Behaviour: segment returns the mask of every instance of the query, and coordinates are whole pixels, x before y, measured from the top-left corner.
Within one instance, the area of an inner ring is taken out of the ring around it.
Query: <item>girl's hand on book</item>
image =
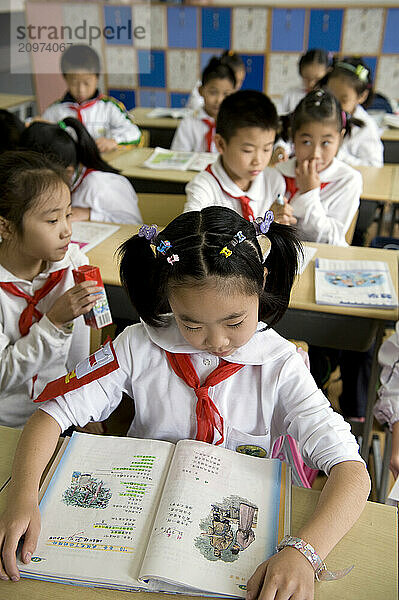
[[[24,536],[24,540],[21,551],[21,558],[24,563],[29,563],[32,555],[35,550],[40,531],[40,512],[37,502],[27,499],[17,500],[9,503],[9,508],[4,511],[0,518],[0,546],[1,550],[0,571],[0,579],[18,581],[20,577],[16,562],[16,554],[18,545],[22,536]]]
[[[97,286],[95,281],[84,281],[71,288],[56,300],[52,307],[46,314],[50,321],[57,327],[61,329],[64,324],[68,323],[79,316],[88,313],[97,302],[99,294],[104,292],[103,288]]]
[[[296,183],[301,194],[320,187],[320,179],[316,169],[317,165],[316,163],[316,159],[313,158],[309,160],[304,160],[297,164],[295,171],[296,175]]]
[[[297,550],[288,546],[258,566],[255,572],[249,580],[247,584],[247,589],[246,600],[273,600],[277,598],[280,600],[287,600],[295,598],[295,600],[313,600],[314,596],[314,571],[311,565],[305,557]]]

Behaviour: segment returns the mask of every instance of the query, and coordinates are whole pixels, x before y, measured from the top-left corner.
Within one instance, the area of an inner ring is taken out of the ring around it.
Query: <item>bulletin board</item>
[[[82,17],[82,6],[88,21],[102,28],[130,21],[133,25],[145,23],[151,34],[151,42],[135,38],[103,39],[93,40],[92,45],[100,54],[104,70],[101,82],[103,91],[119,99],[129,108],[137,106],[183,107],[209,58],[229,48],[239,53],[245,62],[247,74],[242,88],[262,90],[276,100],[290,87],[299,84],[298,59],[308,48],[321,48],[341,55],[360,54],[372,70],[376,90],[396,100],[399,95],[399,7],[349,7],[341,8],[290,7],[237,6],[231,7],[155,4],[131,4],[77,3],[56,3],[52,18],[66,24],[76,24]],[[61,76],[53,76],[53,84],[49,85],[45,75],[37,75],[35,79],[40,110],[57,98],[65,87]],[[31,21],[39,12],[42,23],[45,12],[50,10],[52,3],[28,2],[26,10],[27,18]],[[77,38],[74,43],[83,43]]]

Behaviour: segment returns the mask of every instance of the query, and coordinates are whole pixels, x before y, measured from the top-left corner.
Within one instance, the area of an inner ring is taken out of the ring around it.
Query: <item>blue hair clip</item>
[[[144,237],[148,241],[153,241],[157,234],[157,226],[153,224],[153,225],[150,226],[146,225],[142,225],[139,230],[138,232],[138,236],[140,237]]]
[[[167,240],[161,240],[158,246],[157,245],[157,249],[160,253],[165,254],[172,246],[172,244]]]
[[[268,233],[270,226],[274,219],[274,215],[272,211],[268,210],[265,214],[263,218],[261,217],[256,218],[253,223],[257,236],[261,235],[265,235]]]

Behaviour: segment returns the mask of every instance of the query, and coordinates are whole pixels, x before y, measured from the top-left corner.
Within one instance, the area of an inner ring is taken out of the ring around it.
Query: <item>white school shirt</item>
[[[208,206],[223,206],[236,211],[242,216],[241,204],[239,200],[231,197],[246,196],[250,198],[249,204],[255,216],[263,216],[273,203],[279,193],[285,195],[285,182],[283,177],[276,169],[267,167],[255,177],[247,191],[241,190],[231,179],[226,172],[222,164],[220,155],[217,160],[210,167],[215,177],[204,171],[195,176],[185,188],[187,198],[183,212],[194,210],[198,211]]]
[[[138,199],[135,191],[128,179],[121,175],[112,173],[87,169],[84,166],[77,179],[72,185],[71,190],[72,206],[81,207],[90,209],[90,220],[95,221],[111,222],[133,224],[142,224],[142,219],[138,205]]]
[[[285,115],[293,112],[300,101],[304,98],[307,93],[305,89],[301,87],[296,86],[288,89],[281,100],[279,107],[279,114]]]
[[[199,92],[199,88],[200,88],[202,84],[202,80],[197,80],[197,81],[190,95],[186,104],[186,108],[188,108],[193,110],[197,110],[203,108],[204,104],[204,99]]]
[[[257,331],[249,341],[224,360],[245,365],[241,370],[217,385],[209,388],[209,395],[224,420],[224,446],[233,450],[242,445],[260,446],[270,455],[274,442],[280,435],[289,434],[298,441],[300,451],[307,465],[329,472],[333,465],[346,460],[361,461],[356,441],[350,432],[350,428],[340,415],[333,411],[328,401],[317,386],[294,345],[280,336],[274,330],[261,331],[266,325],[259,322]],[[170,316],[166,327],[154,328],[141,323],[126,328],[114,342],[119,368],[97,380],[46,403],[41,407],[65,429],[72,425],[84,425],[90,420],[101,421],[108,417],[119,403],[124,392],[134,400],[135,415],[127,436],[164,440],[175,443],[182,439],[195,439],[197,428],[195,409],[197,401],[194,391],[174,373],[166,357],[165,350],[176,353],[188,353],[201,382],[219,365],[221,359],[206,352],[200,352],[187,343],[179,332],[174,318]],[[216,431],[214,444],[221,436]]]
[[[362,178],[360,173],[345,163],[334,158],[331,164],[325,169],[319,173],[321,183],[327,185],[309,191],[303,194],[296,192],[292,198],[288,198],[297,219],[296,227],[302,240],[329,244],[339,246],[347,246],[345,235],[359,206],[359,201],[362,188]],[[275,167],[284,177],[295,178],[296,157],[285,162],[279,163]]]
[[[127,144],[138,144],[140,140],[141,134],[140,130],[132,121],[124,105],[115,99],[102,94],[98,94],[93,98],[79,104],[74,99],[68,92],[62,99],[54,103],[47,108],[42,115],[42,118],[51,122],[57,122],[67,117],[73,117],[78,119],[84,124],[91,136],[95,139],[102,137],[113,139],[118,143]]]
[[[378,392],[378,400],[374,407],[374,415],[381,424],[387,423],[391,429],[394,423],[399,420],[399,320],[395,328],[395,333],[381,345],[378,356],[379,363],[382,368],[380,376],[381,386]]]
[[[68,269],[59,283],[43,298],[35,306],[44,316],[32,325],[27,335],[21,337],[18,323],[21,314],[27,305],[27,301],[0,288],[0,425],[12,427],[23,427],[28,419],[38,407],[31,399],[33,376],[38,375],[34,385],[34,398],[40,393],[48,382],[68,372],[74,365],[88,354],[89,348],[90,328],[86,326],[82,315],[73,321],[73,329],[58,329],[45,315],[59,296],[75,285],[71,269],[88,263],[88,259],[75,244],[71,244],[63,260],[48,264],[45,270],[35,277],[32,282],[20,279],[0,265],[0,281],[14,284],[24,292],[32,296],[40,288],[45,284],[49,273],[66,268]]]
[[[205,137],[209,129],[208,125],[201,120],[203,119],[207,119],[215,125],[215,120],[211,117],[201,108],[192,115],[184,117],[176,130],[176,131],[171,144],[171,149],[177,151],[201,152],[205,152],[209,151],[207,145]],[[210,152],[217,152],[214,140],[212,140]]]
[[[383,166],[384,149],[377,126],[373,118],[358,104],[352,116],[366,123],[363,127],[353,126],[350,135],[346,135],[336,156],[341,160],[351,165],[357,165],[374,166],[379,167]]]

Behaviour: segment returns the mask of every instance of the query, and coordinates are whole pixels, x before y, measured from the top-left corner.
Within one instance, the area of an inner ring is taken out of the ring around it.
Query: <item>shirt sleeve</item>
[[[45,109],[41,116],[42,119],[51,122],[57,122],[62,119],[64,115],[63,114],[62,104],[58,102],[51,105]]]
[[[273,417],[273,423],[279,433],[288,434],[298,442],[299,450],[306,464],[310,467],[322,470],[328,475],[333,466],[341,462],[352,460],[364,462],[359,454],[359,448],[355,438],[351,433],[349,424],[342,417],[332,409],[327,399],[317,386],[301,357],[295,353],[283,365],[277,383],[278,400]]]
[[[196,176],[187,184],[185,189],[186,195],[186,201],[182,212],[195,211],[199,211],[208,206],[214,205],[216,200],[214,191],[211,184],[207,179],[204,174],[201,173]]]
[[[350,177],[344,177],[337,181],[326,184],[325,193],[328,197],[322,202],[321,198],[322,192],[320,188],[313,189],[303,194],[297,192],[290,203],[294,210],[294,216],[300,220],[299,226],[302,231],[305,241],[311,241],[321,243],[326,243],[339,246],[347,246],[345,235],[359,206],[362,183],[361,174],[353,171]]]
[[[381,346],[378,357],[379,363],[382,369],[380,376],[381,386],[378,392],[378,399],[374,408],[374,415],[381,424],[387,423],[391,429],[394,423],[399,420],[399,320],[396,324],[395,333],[387,340]]]
[[[171,150],[180,151],[186,151],[190,152],[195,151],[195,142],[193,134],[193,129],[190,124],[192,119],[189,117],[183,119],[176,130],[171,145]]]
[[[136,145],[139,143],[141,136],[141,131],[133,122],[128,113],[124,105],[114,99],[109,99],[110,106],[109,121],[109,136],[119,144],[129,144]]]
[[[351,165],[358,166],[370,166],[383,167],[383,162],[384,148],[377,129],[366,124],[355,136],[352,132],[353,138],[349,137],[347,143],[345,139],[339,151],[339,159]]]

